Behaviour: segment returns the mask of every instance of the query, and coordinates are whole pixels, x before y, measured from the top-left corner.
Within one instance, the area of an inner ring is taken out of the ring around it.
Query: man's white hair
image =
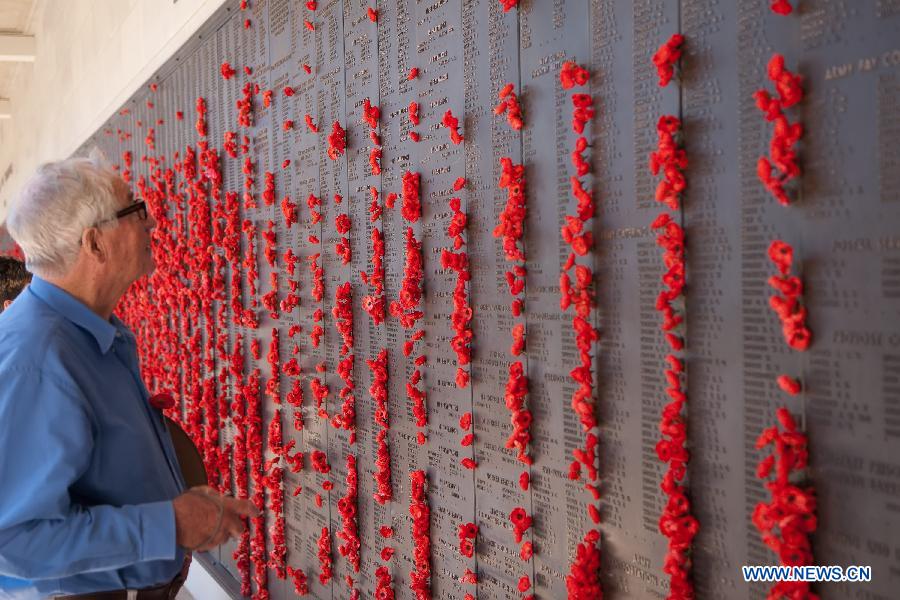
[[[6,222],[9,233],[24,251],[27,269],[38,276],[60,276],[67,273],[78,256],[83,231],[113,217],[120,206],[116,191],[127,185],[108,165],[98,152],[92,152],[90,157],[73,158],[41,165],[22,189],[10,208]],[[116,227],[119,220],[113,220],[109,226]]]

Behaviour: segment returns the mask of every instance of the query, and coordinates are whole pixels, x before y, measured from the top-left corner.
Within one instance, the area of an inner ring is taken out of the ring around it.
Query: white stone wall
[[[13,119],[0,121],[0,223],[4,222],[9,202],[39,163],[68,156],[88,137],[227,0],[36,0],[25,33],[36,36],[36,59],[33,64],[23,63],[16,65],[10,88]]]

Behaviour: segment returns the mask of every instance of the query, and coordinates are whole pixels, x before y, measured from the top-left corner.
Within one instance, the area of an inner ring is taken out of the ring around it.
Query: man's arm
[[[116,569],[142,561],[174,559],[176,552],[176,529],[173,502],[167,501],[120,507],[106,506],[85,507],[72,503],[68,490],[88,467],[93,447],[93,434],[88,405],[75,387],[39,371],[13,369],[0,374],[0,488],[0,573],[22,579],[60,578],[78,573]]]

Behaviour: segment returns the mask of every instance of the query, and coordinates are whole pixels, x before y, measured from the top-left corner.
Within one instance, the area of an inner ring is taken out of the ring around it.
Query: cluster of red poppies
[[[770,245],[768,253],[769,258],[779,271],[779,275],[769,276],[768,283],[777,293],[771,295],[769,299],[769,305],[779,318],[782,326],[782,332],[785,342],[792,348],[799,351],[805,351],[811,343],[812,335],[806,324],[807,310],[800,302],[803,291],[802,283],[799,277],[790,275],[793,259],[793,248],[788,244],[780,240],[774,240]]]
[[[236,104],[238,111],[238,125],[242,127],[252,127],[252,119],[253,115],[252,110],[252,98],[254,91],[253,85],[249,81],[242,87],[242,98],[237,100]]]
[[[295,356],[287,361],[282,365],[282,372],[285,374],[290,375],[295,377],[300,375],[300,365]]]
[[[529,540],[524,540],[525,535],[531,527],[533,523],[532,517],[528,515],[523,507],[515,507],[510,513],[509,517],[512,525],[515,542],[520,545],[520,556],[523,561],[527,562],[531,560],[533,556],[533,543]],[[531,578],[527,575],[522,575],[519,580],[518,585],[519,591],[524,594],[531,588]],[[523,600],[532,600],[534,596],[529,594]],[[527,470],[521,476],[528,477]]]
[[[255,171],[255,166],[250,156],[246,156],[242,168],[242,172],[244,176],[243,193],[244,208],[247,210],[259,208],[252,192],[255,181],[254,177]]]
[[[291,313],[293,309],[299,306],[300,300],[299,296],[295,292],[299,285],[297,281],[290,279],[288,281],[290,290],[281,301],[279,305],[281,312],[287,314]]]
[[[410,496],[409,513],[412,518],[413,562],[415,570],[409,573],[409,587],[414,593],[417,600],[429,600],[431,596],[430,578],[431,574],[430,556],[431,552],[430,523],[430,511],[425,490],[426,476],[424,471],[418,470],[410,473]]]
[[[472,421],[472,416],[471,412],[466,412],[460,417],[459,424],[461,429],[467,432],[460,441],[460,445],[463,447],[471,447],[474,441],[474,433],[470,432]],[[462,467],[469,469],[474,469],[477,465],[473,458],[469,457],[466,457],[461,460]]]
[[[332,132],[327,136],[328,149],[327,147],[327,154],[331,160],[335,160],[344,154],[346,147],[346,133],[338,121],[334,121],[332,128]]]
[[[507,121],[511,128],[517,131],[521,130],[524,124],[520,105],[512,83],[507,83],[501,90],[498,95],[500,102],[494,109],[494,115],[506,114]]]
[[[369,393],[375,404],[374,420],[381,428],[376,437],[376,441],[378,445],[376,461],[376,471],[373,476],[376,482],[376,490],[373,496],[376,501],[382,505],[392,499],[392,476],[391,472],[389,448],[387,444],[387,437],[390,426],[390,419],[388,407],[388,354],[386,349],[382,348],[375,360],[368,359],[366,362],[372,374],[372,383],[369,389]]]
[[[801,175],[795,146],[804,133],[802,123],[790,123],[783,111],[801,102],[803,95],[800,76],[790,72],[785,66],[783,56],[776,53],[771,58],[767,67],[768,78],[775,84],[777,99],[764,89],[757,90],[753,95],[757,106],[764,114],[767,121],[774,122],[774,131],[769,147],[769,157],[761,156],[757,162],[757,176],[769,192],[783,205],[790,205],[790,198],[783,186],[789,181]]]
[[[349,353],[352,349],[354,343],[353,332],[352,291],[350,282],[345,282],[337,287],[335,291],[335,303],[332,309],[332,315],[335,320],[335,326],[343,341],[343,345],[340,350],[340,355],[343,356]]]
[[[662,172],[664,177],[657,186],[655,193],[655,200],[663,204],[672,211],[678,211],[680,207],[680,195],[686,187],[686,182],[684,171],[687,167],[687,155],[676,140],[681,130],[681,123],[678,118],[670,115],[662,115],[657,124],[658,145],[656,150],[650,154],[649,162],[650,170],[654,175],[658,175]]]
[[[257,251],[257,228],[253,222],[249,219],[245,219],[242,223],[242,231],[247,239],[245,255],[241,265],[245,274],[249,294],[251,301],[251,308],[255,308],[257,305],[256,297],[258,290]]]
[[[248,470],[254,484],[252,501],[262,509],[268,489],[270,518],[275,518],[269,533],[273,551],[267,561],[266,517],[252,519],[252,529],[242,534],[235,557],[241,574],[243,594],[251,594],[250,567],[256,586],[256,598],[267,598],[266,570],[273,567],[279,577],[286,577],[283,508],[283,468],[277,464],[282,456],[295,472],[302,469],[303,453],[288,454],[294,443],[281,446],[280,410],[269,424],[268,446],[276,458],[263,463],[260,375],[258,368],[243,382],[242,335],[237,334],[232,352],[228,350],[227,311],[232,308],[231,322],[253,328],[259,326],[256,314],[256,227],[249,219],[241,224],[237,192],[223,194],[218,152],[200,140],[196,151],[189,145],[182,160],[175,154],[173,168],[162,172],[160,160],[150,155],[141,159],[150,166],[150,186],[143,175],[136,185],[161,227],[152,235],[160,268],[145,282],[140,282],[122,305],[121,314],[141,332],[141,353],[149,386],[175,389],[186,399],[187,417],[184,425],[202,453],[212,487],[224,492],[233,488],[240,498],[249,496]],[[277,369],[295,374],[296,359],[279,366],[277,331],[271,340],[268,358],[273,375],[265,384],[266,393],[279,403]],[[236,429],[234,443],[219,449],[219,429],[231,417]],[[244,163],[245,199],[252,206],[252,164],[248,156]],[[197,103],[199,135],[206,136],[206,104],[201,97]],[[269,224],[266,259],[274,267],[274,223]],[[186,364],[192,372],[208,374],[182,381],[179,371],[166,365]],[[241,302],[241,270],[247,274],[250,309]],[[151,127],[145,139],[149,152],[155,150],[155,133]],[[230,405],[226,395],[229,376],[237,393]],[[248,236],[247,251],[241,261],[241,232]],[[260,358],[259,339],[251,340],[251,353]],[[230,155],[238,153],[233,133],[229,138]],[[241,152],[249,152],[249,138],[243,135]],[[216,354],[227,358],[216,373]],[[171,313],[181,315],[172,327],[169,320]],[[172,236],[170,232],[188,230],[188,236]],[[226,271],[230,265],[231,287],[226,285]],[[175,209],[173,219],[168,214],[166,202]],[[277,290],[278,272],[273,273],[273,289]],[[281,305],[295,306],[288,296]],[[176,182],[175,174],[181,174],[185,180]],[[296,282],[291,281],[291,290],[296,292]]]
[[[585,534],[582,542],[576,547],[576,553],[570,567],[570,571],[566,578],[566,586],[569,600],[593,600],[602,598],[602,590],[600,582],[600,552],[598,546],[600,535],[599,531],[592,529]]]
[[[300,568],[294,568],[288,565],[287,570],[287,574],[291,579],[294,586],[295,595],[303,597],[309,593],[308,579],[304,571]]]
[[[267,361],[270,367],[271,376],[267,381],[265,387],[265,394],[272,400],[275,405],[280,404],[280,374],[281,370],[280,355],[280,338],[278,328],[272,328],[269,349],[267,355]]]
[[[340,413],[333,415],[332,424],[337,428],[341,428],[350,432],[350,444],[355,443],[356,416],[353,373],[354,356],[351,352],[354,344],[353,331],[352,289],[350,282],[345,282],[337,287],[335,293],[335,302],[332,312],[336,328],[342,339],[343,343],[339,354],[345,357],[338,365],[337,372],[344,384],[338,395],[343,401]]]
[[[315,253],[307,257],[308,267],[312,277],[311,296],[315,302],[321,302],[324,296],[324,269],[320,266],[318,261],[321,256],[321,253]]]
[[[248,443],[249,431],[247,424],[247,398],[244,394],[243,375],[243,369],[241,369],[241,378],[235,380],[239,393],[235,395],[232,411],[235,429],[234,440],[234,464],[246,466],[249,460],[249,451],[250,447]],[[241,595],[250,596],[250,528],[245,528],[232,556],[236,562],[241,578]],[[250,498],[247,468],[235,468],[235,480],[236,496],[242,499]]]
[[[392,578],[388,566],[378,566],[375,572],[376,586],[375,596],[376,600],[394,600],[395,594],[393,587]]]
[[[274,268],[275,266],[277,239],[277,235],[275,231],[275,224],[273,220],[268,220],[266,226],[267,226],[266,230],[261,233],[263,239],[265,243],[264,250],[264,255],[269,266]]]
[[[303,431],[304,427],[304,423],[302,411],[303,395],[300,376],[300,371],[298,367],[297,376],[293,381],[291,388],[286,396],[286,402],[293,407],[293,426],[296,431]],[[298,458],[300,461],[299,466],[296,470],[292,467],[292,472],[299,472],[302,468],[302,454],[298,452]]]
[[[264,174],[264,189],[262,193],[263,202],[265,206],[273,206],[275,202],[275,187],[274,174],[267,171]]]
[[[764,430],[756,441],[758,450],[772,445],[772,453],[762,459],[757,468],[757,477],[764,481],[772,500],[757,504],[751,518],[764,543],[777,554],[781,565],[800,566],[815,564],[809,537],[817,527],[815,490],[810,486],[802,486],[798,483],[808,463],[807,436],[799,429],[787,408],[781,407],[776,410],[776,418],[784,431],[780,431],[777,425]],[[775,121],[775,130],[770,145],[770,159],[762,156],[757,163],[757,176],[782,205],[788,205],[790,200],[782,185],[801,174],[794,146],[803,134],[802,124],[789,122],[783,111],[799,103],[803,97],[801,77],[786,70],[783,56],[775,53],[767,65],[768,78],[775,84],[777,99],[763,89],[756,91],[753,96],[759,109],[765,114],[767,121]],[[793,263],[793,247],[778,239],[771,242],[767,252],[768,257],[778,270],[778,275],[769,276],[768,283],[775,291],[769,298],[769,305],[779,318],[785,343],[794,350],[805,351],[812,341],[812,335],[806,324],[807,311],[801,302],[803,287],[800,278],[791,274]],[[809,590],[808,582],[778,582],[769,591],[769,598],[819,598]],[[776,380],[780,388],[790,395],[796,395],[803,389],[800,381],[782,373]],[[789,2],[775,0],[771,5],[772,11],[785,16],[793,10]],[[772,176],[772,163],[780,174]]]
[[[148,129],[148,133],[145,137],[144,141],[149,151],[155,151],[155,129],[151,127]]]
[[[456,145],[460,144],[465,139],[459,132],[459,120],[453,115],[452,110],[448,109],[445,113],[442,119],[441,124],[448,129],[451,142]]]
[[[240,358],[232,362],[232,373],[237,391],[232,406],[232,418],[235,428],[233,461],[236,467],[244,466],[235,470],[235,496],[241,499],[249,499],[248,473],[247,468],[249,447],[247,441],[248,428],[246,426],[247,407],[246,398],[243,393],[244,388],[243,375],[243,354],[238,352],[243,342],[240,334],[236,340],[236,350],[235,354],[239,354]],[[238,546],[233,553],[241,577],[242,595],[246,596],[250,595],[250,530],[246,527],[241,535]]]
[[[466,523],[461,523],[458,527],[459,549],[460,554],[464,557],[471,558],[474,556],[475,541],[478,533],[478,526],[471,522]]]
[[[380,162],[382,154],[381,143],[380,137],[378,133],[378,127],[381,113],[379,107],[371,104],[369,98],[365,98],[363,105],[363,121],[370,126],[370,138],[373,144],[373,148],[370,152],[369,161],[372,176],[381,174],[381,166]]]
[[[676,33],[671,36],[657,51],[652,57],[652,61],[657,70],[658,78],[658,84],[661,88],[667,86],[674,74],[675,65],[681,57],[684,38],[682,34]]]
[[[454,252],[446,248],[442,249],[441,258],[441,268],[453,270],[457,275],[453,296],[453,311],[451,315],[451,326],[454,332],[451,345],[457,357],[456,386],[463,389],[468,385],[470,375],[468,369],[462,367],[470,364],[473,333],[471,326],[472,312],[468,296],[468,282],[471,278],[467,251],[461,250],[465,244],[464,237],[467,221],[466,213],[461,210],[461,198],[454,197],[450,199],[449,205],[452,212],[451,219],[447,229],[447,234],[453,241],[453,249],[459,252]]]
[[[281,210],[285,220],[285,225],[289,230],[293,224],[299,223],[298,204],[292,201],[289,196],[285,196],[281,202]]]
[[[687,397],[682,385],[683,357],[677,354],[684,348],[683,337],[676,332],[683,321],[683,314],[676,306],[684,296],[685,278],[685,233],[676,219],[681,206],[680,196],[686,186],[684,171],[687,167],[687,156],[680,143],[681,123],[675,116],[663,115],[657,123],[658,147],[649,157],[650,170],[655,175],[663,174],[664,178],[657,187],[655,200],[672,212],[663,212],[651,223],[651,229],[658,232],[656,243],[663,251],[664,273],[660,279],[663,286],[657,297],[656,309],[662,317],[661,329],[670,348],[664,373],[668,387],[666,391],[669,401],[663,408],[659,428],[661,437],[656,446],[657,457],[668,466],[660,488],[668,499],[659,520],[659,530],[669,541],[663,569],[669,576],[669,599],[689,599],[695,596],[690,576],[691,566],[690,554],[692,542],[699,528],[699,521],[691,514],[690,505],[683,485],[689,454],[686,447],[687,431],[684,415],[684,407]]]
[[[269,498],[269,510],[274,518],[274,522],[269,531],[272,544],[272,550],[269,556],[269,566],[275,570],[277,576],[281,579],[286,578],[286,565],[287,549],[285,533],[284,503],[283,499],[284,491],[283,486],[284,470],[278,463],[286,454],[288,448],[283,445],[283,441],[281,421],[281,409],[276,409],[270,422],[267,439],[268,450],[274,454],[274,458],[267,462],[264,468],[265,472],[265,483]]]
[[[416,126],[420,124],[419,109],[419,104],[415,101],[411,101],[408,106],[407,115],[412,126]],[[414,142],[418,142],[420,139],[420,135],[416,131],[411,129],[409,132],[409,138]]]
[[[270,291],[263,295],[261,299],[264,308],[268,310],[271,318],[276,319],[279,317],[277,296],[278,292],[278,282],[279,278],[277,270],[273,270],[270,274]]]
[[[386,305],[384,285],[385,270],[384,265],[385,247],[383,231],[378,227],[373,226],[371,232],[372,250],[371,259],[372,269],[371,273],[365,272],[359,273],[364,284],[372,286],[373,290],[363,298],[362,305],[363,310],[370,316],[374,325],[380,325],[384,320],[386,312]],[[377,188],[372,187],[372,201],[370,205],[371,222],[376,223],[381,217],[382,209],[378,202]]]
[[[394,592],[391,574],[387,566],[381,566],[376,569],[376,593],[375,597],[379,600],[393,600],[394,596]],[[383,524],[379,529],[379,533],[383,539],[388,539],[393,537],[394,533],[393,528]],[[392,558],[395,549],[386,546],[382,548],[381,555],[382,560],[386,562]]]
[[[493,236],[502,238],[504,251],[507,261],[524,262],[524,253],[520,243],[523,236],[525,213],[525,191],[524,169],[523,165],[515,165],[509,157],[500,158],[502,172],[498,185],[502,189],[507,189],[507,203],[499,218],[499,222],[493,230]],[[506,274],[509,281],[510,275]]]
[[[591,483],[599,477],[596,465],[599,439],[592,430],[598,426],[593,403],[594,385],[591,364],[591,348],[600,336],[588,320],[594,304],[592,270],[584,265],[576,265],[576,256],[585,256],[593,246],[594,241],[589,224],[595,213],[595,203],[592,194],[583,187],[578,175],[569,177],[572,192],[577,201],[576,215],[566,215],[566,223],[561,230],[561,236],[571,249],[560,275],[561,310],[566,311],[574,305],[572,326],[579,355],[579,365],[570,371],[570,376],[577,386],[571,400],[571,406],[578,416],[585,434],[585,446],[573,449],[573,460],[570,464],[569,477],[574,480],[580,477],[582,467],[586,468],[589,481],[585,487],[591,492],[593,501],[586,502],[588,515],[594,523],[599,522],[599,511],[596,504],[599,499],[599,489]],[[594,571],[599,571],[599,551],[596,547],[600,532],[590,529],[570,566],[570,573],[566,580],[570,598],[601,597],[598,574],[588,573],[584,563],[591,564]],[[573,165],[578,173],[587,173],[584,167],[588,162],[581,156],[588,146],[587,141],[582,135],[587,124],[594,117],[593,100],[590,94],[574,93],[572,97],[573,110],[572,123],[573,131],[578,134],[573,153]],[[588,84],[590,75],[586,68],[567,60],[560,69],[560,83],[564,90]],[[573,269],[575,277],[573,284],[570,273]]]
[[[503,8],[503,12],[507,12],[518,5],[518,0],[499,0],[499,1]]]
[[[232,131],[226,131],[224,135],[223,147],[228,155],[232,158],[238,158],[237,133]]]
[[[223,390],[216,390],[216,379],[214,375],[216,364],[213,357],[215,353],[225,354],[225,340],[220,337],[225,329],[224,304],[220,305],[220,313],[214,320],[211,303],[204,303],[204,327],[207,337],[204,353],[205,366],[209,375],[203,383],[203,393],[206,416],[206,443],[214,470],[213,485],[222,492],[227,482],[230,486],[231,473],[227,455],[224,449],[219,447],[219,430],[221,421],[228,418],[228,406]],[[211,238],[214,245],[220,249],[224,235],[221,225],[224,219],[222,202],[218,152],[201,144],[200,165],[203,180],[208,184],[209,203],[213,207],[208,213],[210,217],[210,226],[205,231]],[[204,297],[216,300],[223,300],[221,292],[226,287],[223,273],[224,260],[218,252],[205,261],[210,268],[211,276],[201,283]],[[156,169],[157,160],[151,156],[149,162],[152,169]],[[215,345],[210,341],[210,337],[216,337]]]
[[[421,308],[422,294],[422,284],[424,277],[423,266],[422,243],[416,239],[412,225],[421,219],[420,174],[407,171],[403,176],[401,215],[410,225],[405,229],[405,255],[404,270],[399,299],[390,303],[390,314],[398,319],[404,329],[412,330],[424,315]],[[425,363],[427,357],[423,354],[416,356],[413,360],[415,367],[406,385],[407,397],[413,402],[413,411],[418,428],[424,427],[427,423],[426,398],[424,390],[418,386],[421,382],[422,372],[421,368]],[[415,342],[424,338],[424,330],[419,329],[411,334],[404,345],[404,353],[407,357],[412,354]],[[424,443],[424,432],[418,431],[417,440],[420,444]]]
[[[502,172],[497,186],[507,190],[507,202],[493,231],[493,236],[502,238],[505,257],[508,262],[516,263],[505,275],[509,290],[512,297],[511,308],[514,318],[521,315],[525,282],[525,255],[522,240],[524,232],[524,221],[526,213],[524,169],[523,165],[515,165],[507,156],[500,159]],[[518,460],[530,464],[531,460],[527,453],[530,436],[531,412],[523,405],[528,392],[528,381],[522,361],[513,361],[509,367],[505,396],[505,403],[511,414],[512,432],[506,443],[506,448],[516,448]],[[524,324],[520,322],[513,326],[513,345],[511,349],[512,355],[519,355],[524,348]]]
[[[260,512],[259,516],[251,519],[253,530],[250,542],[250,556],[253,566],[253,579],[256,584],[259,597],[268,597],[267,586],[267,570],[265,525],[264,502],[266,482],[263,457],[262,428],[262,405],[259,392],[260,382],[260,369],[254,369],[251,373],[244,390],[244,395],[247,401],[247,409],[246,418],[248,455],[251,479],[253,483],[253,494],[250,499]]]
[[[346,494],[336,503],[342,519],[342,530],[335,534],[345,542],[337,548],[342,556],[346,557],[354,572],[360,572],[360,541],[358,533],[358,516],[357,503],[358,479],[356,457],[352,454],[348,454],[346,461],[347,474],[346,479]]]
[[[195,102],[195,109],[197,116],[195,123],[195,129],[199,137],[206,137],[207,133],[207,127],[205,117],[207,110],[205,100],[204,98],[198,97]],[[185,179],[190,179],[186,174]]]
[[[333,574],[332,568],[331,547],[331,539],[328,527],[323,527],[318,542],[318,558],[320,567],[319,580],[322,585],[326,585],[332,578]]]
[[[167,250],[163,272],[135,289],[129,306],[134,323],[142,312],[150,315],[148,329],[155,329],[153,347],[161,358],[147,363],[148,381],[184,391],[188,431],[200,445],[213,487],[249,495],[246,463],[253,481],[253,502],[262,505],[268,490],[271,552],[267,561],[265,517],[259,517],[241,539],[236,556],[243,575],[253,566],[258,598],[267,597],[265,568],[293,578],[297,591],[308,588],[305,572],[285,566],[282,457],[295,473],[303,468],[303,452],[290,454],[295,442],[282,446],[281,411],[277,409],[268,429],[268,448],[275,457],[264,464],[261,445],[262,415],[258,369],[243,383],[242,337],[238,335],[232,352],[228,352],[227,311],[230,305],[233,323],[256,328],[257,312],[241,303],[241,270],[247,276],[247,306],[257,307],[256,226],[249,220],[239,223],[237,193],[231,192],[220,202],[221,176],[216,152],[201,141],[197,157],[190,147],[174,168],[190,183],[176,192],[172,170],[163,185],[161,171],[138,183],[144,197],[176,207],[175,221],[159,219],[162,231],[190,231],[185,241],[154,234],[154,244]],[[670,577],[671,597],[690,597],[690,545],[697,527],[681,482],[686,472],[682,338],[677,332],[683,317],[677,307],[684,290],[684,232],[672,214],[664,213],[652,223],[667,267],[657,304],[670,352],[665,373],[670,401],[663,409],[658,456],[669,466],[662,487],[668,498],[659,528],[670,540],[664,570]],[[579,135],[570,158],[576,174],[570,185],[578,202],[577,215],[566,215],[561,235],[571,249],[560,278],[562,311],[575,307],[572,325],[581,362],[569,375],[579,385],[571,401],[585,431],[585,447],[573,450],[575,479],[585,467],[590,481],[598,479],[591,351],[599,336],[589,321],[594,306],[592,270],[575,262],[593,249],[594,198],[578,178],[590,173],[587,138]],[[774,446],[774,454],[760,462],[759,477],[777,476],[766,485],[773,497],[754,511],[754,522],[785,564],[807,564],[812,560],[808,536],[815,528],[815,499],[811,490],[791,484],[787,476],[806,468],[806,439],[784,408],[777,414],[784,431],[766,430],[759,444]],[[758,106],[776,126],[769,157],[760,158],[760,180],[785,204],[784,182],[799,175],[795,146],[802,133],[801,125],[788,123],[783,111],[801,100],[800,78],[785,69],[783,58],[775,54],[767,70],[778,91],[775,99],[762,89],[755,96]],[[412,226],[404,228],[406,257],[402,290],[390,311],[409,332],[403,348],[416,366],[406,386],[420,428],[425,424],[425,396],[421,386],[425,356],[413,351],[426,332],[416,326],[422,317],[423,245]],[[495,231],[512,266],[507,273],[513,317],[522,315],[525,274],[522,238],[525,214],[524,169],[504,158],[500,186],[508,191],[508,202]],[[470,276],[465,241],[466,216],[459,198],[452,198],[448,235],[454,246],[441,252],[442,267],[457,272],[452,322],[460,388],[469,382],[463,367],[470,360],[471,312],[466,286]],[[768,254],[781,273],[768,279],[775,292],[769,303],[781,319],[786,342],[803,351],[810,343],[800,279],[791,275],[791,246],[775,241]],[[660,145],[651,156],[651,171],[663,175],[655,197],[671,211],[679,210],[687,160],[677,141],[681,124],[673,117],[662,117],[657,127]],[[430,536],[424,472],[412,472],[410,511],[417,554],[410,584],[418,598],[430,595]],[[392,496],[388,445],[387,352],[383,349],[375,361],[366,361],[373,374],[372,395],[379,425],[375,500],[385,504]],[[343,342],[337,373],[344,382],[344,407],[331,423],[348,428],[355,418],[353,399],[352,313],[349,282],[337,287],[332,315]],[[529,389],[522,361],[511,363],[505,397],[515,428],[507,443],[526,464],[532,414],[523,406]],[[578,547],[566,583],[571,598],[599,597],[599,531],[589,530]],[[291,292],[278,304],[280,262],[291,277],[298,259],[289,248],[282,256],[276,252],[275,224],[270,220],[263,234],[265,259],[272,268],[270,290],[261,300],[274,317],[298,306],[297,281],[289,280]],[[359,571],[356,458],[347,456],[347,493],[337,502],[343,521],[341,553]],[[301,406],[300,364],[295,357],[280,364],[278,331],[273,329],[267,358],[272,372],[263,389],[279,405],[280,372],[295,378],[286,400],[297,409]],[[360,274],[373,291],[362,303],[377,326],[384,320],[384,234],[373,227],[373,272]],[[403,177],[402,216],[411,225],[422,217],[419,174],[408,173]],[[676,34],[653,56],[663,86],[672,78],[684,38]],[[379,109],[366,100],[362,112],[375,146],[368,159],[374,176],[380,172]],[[497,115],[505,113],[512,129],[522,128],[521,110],[511,83],[501,89]],[[532,523],[523,507],[509,514],[523,560],[531,560],[533,545],[523,540]],[[573,130],[580,135],[595,113],[589,94],[573,94]],[[559,75],[565,89],[588,83],[588,70],[567,61]],[[309,257],[313,298],[322,302],[325,274],[317,253]],[[472,558],[478,527],[473,522],[459,525],[460,554]],[[346,151],[346,133],[336,121],[328,138],[328,155],[335,160]],[[319,544],[323,583],[331,579],[331,543],[325,528]],[[249,82],[238,105],[242,127],[251,124],[250,98],[260,91]],[[245,206],[255,208],[252,160],[244,158]],[[513,324],[511,354],[517,357],[527,349],[524,322]],[[385,565],[376,571],[378,597],[393,598],[390,573]],[[237,430],[232,448],[219,449],[219,430],[230,417]],[[463,142],[458,120],[448,110],[441,122],[455,144]],[[298,222],[297,205],[285,196],[280,205],[287,228]],[[322,414],[329,387],[314,377],[309,384]],[[595,502],[587,504],[590,518],[599,522],[599,487],[585,483]],[[274,175],[266,172],[263,199],[267,207],[275,204]],[[778,385],[791,395],[801,391],[801,382],[782,374]],[[314,451],[312,467],[323,474],[331,471],[324,452]],[[183,381],[174,364],[187,364],[192,371],[213,375]],[[806,594],[809,587],[789,585],[772,589],[791,598]],[[459,423],[466,433],[460,442],[465,448],[473,443],[470,412]],[[321,221],[320,202],[312,194],[307,202],[313,225]],[[339,235],[350,233],[350,216],[341,213],[334,221]],[[235,132],[225,132],[225,149],[232,158],[238,155]],[[350,262],[350,240],[344,236],[335,248],[346,264]],[[198,98],[198,134],[206,136],[205,103]],[[377,188],[372,187],[372,223],[381,218]],[[229,364],[215,381],[216,356],[229,356]],[[230,375],[238,392],[230,406],[224,391]],[[150,127],[144,141],[149,151],[155,151],[155,131]],[[320,324],[309,331],[315,347],[324,333]],[[533,588],[527,575],[517,585],[523,595]],[[149,289],[158,294],[159,309],[149,309]],[[410,121],[418,125],[418,103],[409,108]],[[226,273],[230,264],[230,304],[226,304]],[[241,263],[241,230],[247,236],[246,253]],[[773,0],[772,8],[788,9],[790,2]],[[181,314],[174,328],[163,315]],[[259,358],[259,339],[253,339],[250,351]],[[519,481],[527,492],[530,480],[526,470]],[[303,428],[301,412],[295,411],[295,428]],[[394,550],[386,546],[380,558],[390,560]],[[130,153],[122,176],[131,177]],[[477,576],[469,570],[462,580],[473,583]],[[318,309],[313,320],[321,324],[324,311]],[[477,463],[468,457],[462,465],[473,469]],[[240,151],[250,151],[246,135]],[[155,159],[143,157],[157,171]],[[507,10],[515,1],[501,0]],[[187,212],[177,207],[187,199]]]
[[[310,227],[319,223],[322,218],[322,213],[317,209],[321,208],[321,199],[311,193],[310,194],[307,199],[307,205],[310,211]]]
[[[123,179],[126,183],[131,183],[131,171],[133,156],[131,151],[124,151],[122,156],[124,167],[122,170],[121,175]]]
[[[402,180],[401,209],[401,215],[403,219],[412,224],[418,222],[422,214],[420,194],[420,174],[416,172],[410,172],[408,171],[404,173]]]
[[[771,498],[769,502],[759,502],[754,509],[751,520],[760,533],[765,544],[776,553],[781,565],[800,566],[815,564],[809,537],[817,528],[815,489],[810,486],[802,486],[796,482],[798,474],[802,474],[808,465],[807,436],[799,430],[791,413],[783,407],[776,410],[776,416],[782,430],[776,425],[764,430],[756,442],[757,449],[771,447],[771,453],[758,463],[756,476],[764,481]],[[775,584],[769,592],[768,598],[815,599],[819,597],[810,591],[808,582],[781,581]]]
[[[588,320],[594,304],[593,289],[593,272],[588,266],[575,264],[576,256],[583,256],[593,247],[594,239],[589,224],[595,213],[595,204],[592,194],[585,189],[576,175],[569,178],[577,203],[576,215],[566,215],[566,223],[561,230],[561,237],[570,246],[571,251],[560,273],[561,310],[566,311],[573,305],[575,309],[572,326],[579,355],[579,365],[570,371],[570,376],[578,386],[571,399],[571,406],[578,416],[586,435],[585,448],[572,450],[574,459],[570,466],[570,477],[579,478],[582,465],[587,469],[590,481],[597,478],[596,460],[597,436],[590,431],[597,426],[593,403],[593,378],[591,366],[591,348],[600,336]],[[589,94],[575,93],[572,97],[573,109],[572,130],[582,135],[586,124],[593,116],[593,100]],[[590,80],[588,71],[571,61],[563,63],[560,73],[560,83],[565,90],[584,85]],[[575,151],[581,153],[587,146],[587,140],[581,136],[576,140]],[[588,503],[589,514],[593,519],[596,515],[596,507]],[[574,269],[575,279],[573,286],[570,274]]]
[[[336,217],[335,222],[336,229],[341,236],[335,246],[335,251],[337,255],[341,257],[343,266],[349,264],[352,258],[352,252],[349,237],[346,235],[350,232],[351,222],[349,216],[345,212]]]
[[[225,213],[225,227],[222,240],[222,246],[226,260],[230,266],[230,293],[229,304],[232,314],[232,323],[237,326],[242,323],[244,311],[242,303],[241,284],[241,251],[240,247],[241,231],[241,223],[238,197],[236,192],[228,192],[225,196],[225,200],[223,209]]]
[[[529,516],[523,507],[515,507],[510,513],[509,517],[512,525],[516,544],[522,543],[524,534],[530,529],[533,523],[532,517]]]

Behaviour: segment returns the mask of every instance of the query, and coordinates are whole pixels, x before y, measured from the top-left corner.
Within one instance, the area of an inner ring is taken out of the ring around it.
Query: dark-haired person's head
[[[24,262],[14,258],[5,256],[0,256],[0,312],[6,309],[19,294],[21,293],[31,280],[31,275],[26,269]]]

